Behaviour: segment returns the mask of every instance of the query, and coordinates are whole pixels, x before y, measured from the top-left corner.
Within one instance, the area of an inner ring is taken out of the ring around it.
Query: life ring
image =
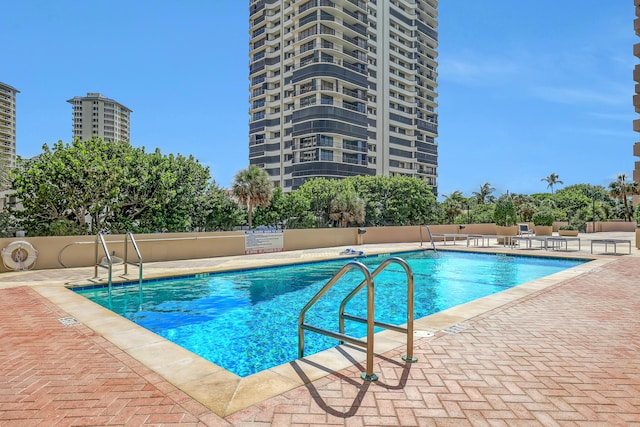
[[[6,248],[2,249],[1,254],[4,265],[9,269],[16,271],[26,270],[34,265],[37,257],[37,252],[33,246],[29,242],[23,241],[13,241]]]

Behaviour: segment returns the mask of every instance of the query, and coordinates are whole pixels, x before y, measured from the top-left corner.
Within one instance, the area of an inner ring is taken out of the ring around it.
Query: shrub
[[[539,211],[534,214],[532,218],[534,225],[539,226],[552,226],[555,220],[555,216],[551,210],[545,209]]]
[[[560,230],[579,230],[579,226],[570,224],[566,225],[564,225],[559,227]]]
[[[516,220],[516,210],[515,206],[512,201],[508,196],[501,196],[496,202],[493,217],[495,223],[500,226],[511,226],[515,224]]]

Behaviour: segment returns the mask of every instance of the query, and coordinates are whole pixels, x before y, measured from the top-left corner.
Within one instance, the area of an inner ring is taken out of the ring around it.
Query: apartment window
[[[321,97],[321,104],[328,105],[332,105],[333,103],[333,97],[328,95],[323,94]]]
[[[310,50],[314,49],[315,44],[314,41],[309,41],[311,42],[304,43],[300,48],[300,53],[303,53]]]
[[[331,82],[322,81],[321,84],[321,90],[332,91],[334,90],[334,84]]]
[[[333,161],[333,152],[329,150],[320,149],[320,160],[323,161]]]
[[[301,99],[300,102],[300,107],[305,107],[311,105],[315,105],[316,101],[316,99],[315,95],[312,95]]]
[[[332,147],[333,145],[333,137],[331,136],[323,135],[319,135],[318,141],[320,146],[328,146]]]

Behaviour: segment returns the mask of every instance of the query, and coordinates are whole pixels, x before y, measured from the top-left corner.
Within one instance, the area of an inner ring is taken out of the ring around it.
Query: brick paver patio
[[[234,414],[226,419],[238,425],[254,425],[258,422],[276,425],[314,425],[343,424],[351,426],[395,425],[514,426],[640,426],[640,258],[626,256],[605,267],[472,319],[461,332],[453,334],[440,333],[433,338],[419,341],[415,352],[420,362],[408,367],[398,362],[401,351],[378,359],[379,382],[367,384],[357,379],[362,366],[345,371]]]
[[[0,425],[15,426],[49,425],[53,426],[126,425],[215,425],[220,419],[203,406],[189,397],[83,325],[66,326],[57,319],[64,319],[66,315],[30,288],[19,287],[0,291],[0,401]]]
[[[67,314],[28,287],[0,289],[0,425],[170,425],[179,423],[197,425],[327,425],[370,426],[396,425],[507,426],[640,426],[640,258],[626,256],[565,282],[470,319],[449,333],[440,330],[434,337],[417,339],[415,354],[420,361],[408,366],[399,360],[403,349],[375,356],[378,382],[366,383],[360,379],[361,366],[354,366],[250,407],[222,419],[82,324],[65,326],[58,320]]]

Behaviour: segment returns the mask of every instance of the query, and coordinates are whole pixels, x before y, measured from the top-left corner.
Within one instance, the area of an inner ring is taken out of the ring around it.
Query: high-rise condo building
[[[250,0],[250,119],[249,162],[266,170],[274,183],[285,191],[295,189],[312,177],[340,178],[356,175],[412,176],[423,179],[436,190],[438,154],[436,139],[438,130],[437,103],[437,0]]]
[[[130,113],[133,111],[114,100],[107,98],[99,93],[87,93],[86,97],[77,96],[67,101],[73,106],[73,138],[77,137],[83,140],[91,139],[92,136],[100,136],[106,141],[117,141],[130,142]]]
[[[15,167],[16,159],[16,95],[20,91],[4,83],[0,82],[0,168],[6,171],[10,168]]]
[[[640,64],[636,64],[633,75],[636,83],[635,88],[635,94],[633,98],[633,103],[636,113],[640,113]],[[636,158],[633,176],[634,181],[640,182],[640,142],[635,142],[633,149],[634,158]],[[640,36],[640,0],[634,0],[636,16],[634,23],[635,32],[637,36]],[[633,130],[640,133],[640,119],[635,119],[633,123]],[[640,58],[640,43],[636,43],[634,46],[634,54],[636,58]],[[634,196],[634,205],[637,205],[640,201],[640,196]]]

